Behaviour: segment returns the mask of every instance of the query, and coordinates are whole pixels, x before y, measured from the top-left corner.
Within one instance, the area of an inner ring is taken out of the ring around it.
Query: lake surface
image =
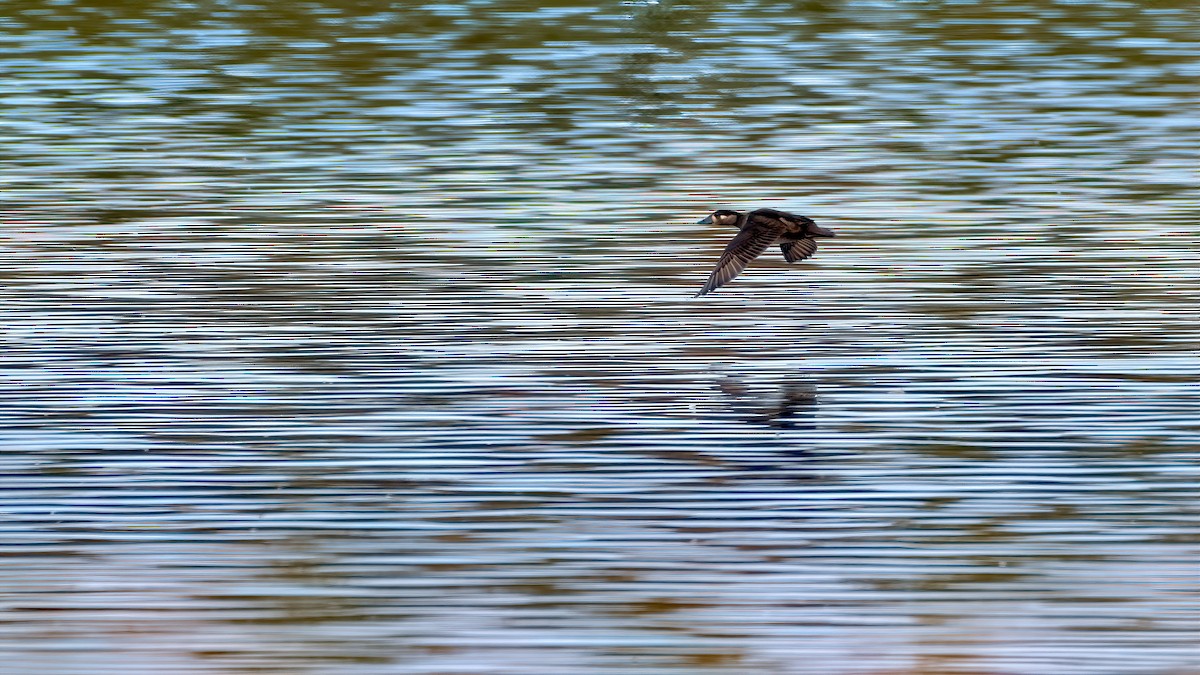
[[[51,674],[741,675],[746,674],[1200,674],[1200,251],[1199,247],[1200,29],[1193,3],[1120,1],[612,3],[182,2],[9,2],[2,37],[0,267],[0,472],[0,672]],[[732,232],[694,223],[713,209],[769,206],[804,213],[837,232],[811,260],[789,266],[772,250],[715,295],[693,299]]]

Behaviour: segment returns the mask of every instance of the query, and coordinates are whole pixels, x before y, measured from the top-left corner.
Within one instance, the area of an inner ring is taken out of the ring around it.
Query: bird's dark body
[[[740,231],[726,248],[705,285],[698,295],[704,295],[724,285],[740,274],[747,264],[772,245],[779,245],[787,262],[796,262],[812,256],[817,248],[816,237],[835,237],[833,232],[819,226],[812,220],[806,217],[773,209],[759,209],[748,213],[725,210],[717,211],[699,222],[705,224],[715,223],[736,226]]]

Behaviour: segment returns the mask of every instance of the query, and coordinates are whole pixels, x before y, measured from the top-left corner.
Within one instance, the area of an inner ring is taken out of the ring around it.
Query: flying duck
[[[729,210],[718,210],[697,223],[736,226],[740,231],[730,242],[721,255],[716,267],[696,297],[705,295],[724,285],[741,273],[748,263],[757,257],[773,244],[779,244],[786,262],[796,262],[812,256],[817,248],[815,237],[835,237],[834,232],[819,226],[810,218],[772,209],[763,208],[746,213]]]

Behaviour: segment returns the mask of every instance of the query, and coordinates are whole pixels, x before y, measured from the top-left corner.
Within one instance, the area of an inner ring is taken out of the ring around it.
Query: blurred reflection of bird
[[[800,381],[787,381],[776,390],[763,394],[761,387],[751,387],[727,375],[717,382],[717,389],[732,399],[729,406],[747,421],[785,429],[804,428],[808,429],[815,428],[815,417],[818,405],[816,386],[810,382]]]
[[[746,213],[729,210],[718,210],[697,223],[737,226],[740,231],[730,242],[722,254],[715,268],[697,297],[705,295],[724,285],[740,274],[749,262],[757,257],[773,244],[779,244],[785,259],[789,262],[796,262],[812,256],[817,248],[815,238],[836,236],[831,230],[819,226],[809,218],[785,212],[765,208]]]

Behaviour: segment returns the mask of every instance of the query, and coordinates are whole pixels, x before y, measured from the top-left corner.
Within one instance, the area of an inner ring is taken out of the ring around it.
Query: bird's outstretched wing
[[[817,244],[815,240],[811,238],[806,238],[793,241],[789,241],[781,243],[781,250],[786,261],[790,263],[800,261],[810,257],[817,251]]]
[[[783,224],[777,220],[769,218],[751,218],[730,242],[722,254],[715,268],[697,297],[704,295],[726,284],[742,272],[746,265],[769,247],[783,230]]]

